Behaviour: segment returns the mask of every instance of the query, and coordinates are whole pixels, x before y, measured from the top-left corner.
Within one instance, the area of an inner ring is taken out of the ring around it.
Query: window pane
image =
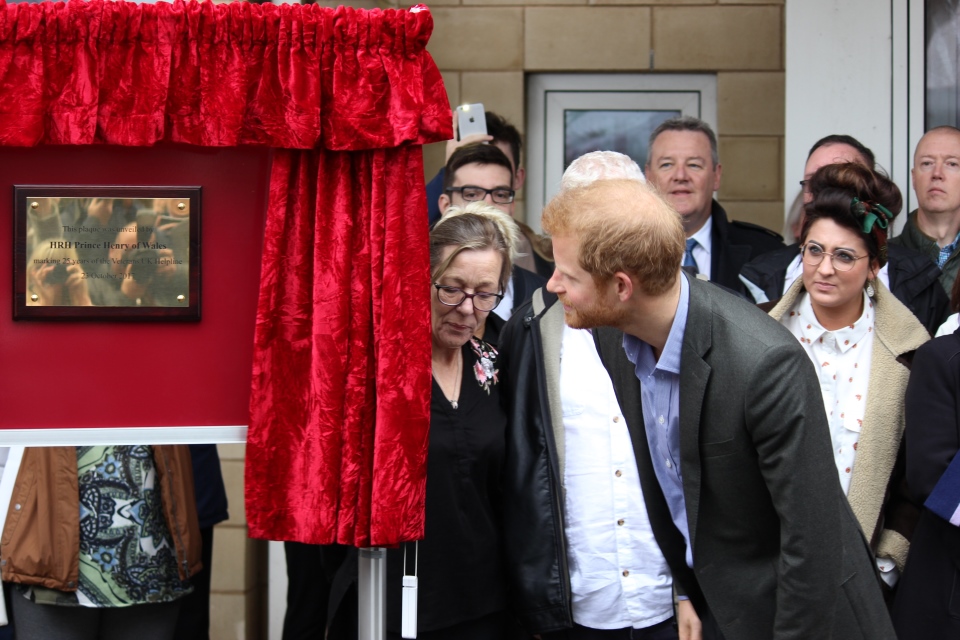
[[[564,110],[564,168],[581,155],[594,151],[616,151],[629,156],[642,168],[645,164],[649,137],[655,128],[668,119],[681,116],[680,110]]]
[[[958,107],[958,40],[960,40],[960,2],[956,0],[925,0],[926,76],[925,80],[926,96],[925,129],[942,125],[960,126]]]

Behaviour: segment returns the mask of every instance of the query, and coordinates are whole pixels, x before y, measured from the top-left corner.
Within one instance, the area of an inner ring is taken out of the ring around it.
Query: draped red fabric
[[[247,450],[247,520],[251,536],[319,543],[338,542],[362,546],[390,544],[422,537],[429,386],[429,314],[423,311],[429,289],[429,266],[423,220],[411,225],[406,213],[426,207],[423,190],[413,187],[423,178],[419,150],[404,148],[347,154],[303,151],[277,151],[274,159],[255,344],[259,356],[254,366],[251,426]]]
[[[422,144],[451,137],[449,108],[438,70],[424,47],[432,30],[431,12],[418,6],[408,11],[333,9],[313,5],[189,2],[141,4],[104,0],[7,4],[0,0],[0,94],[7,98],[0,105],[0,144],[16,146],[101,143],[142,146],[164,141],[206,146],[266,145],[285,148],[345,150],[392,148],[405,144]]]
[[[251,537],[366,545],[389,545],[422,537],[430,377],[429,280],[421,145],[452,137],[449,109],[440,74],[425,48],[433,26],[428,9],[368,11],[312,5],[188,2],[141,4],[100,0],[9,4],[0,4],[0,146],[101,144],[147,146],[163,142],[207,146],[266,145],[274,148],[256,329],[246,475],[246,511]]]

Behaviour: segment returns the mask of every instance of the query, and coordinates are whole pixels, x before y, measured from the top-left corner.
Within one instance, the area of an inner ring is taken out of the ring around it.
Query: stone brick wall
[[[265,637],[267,589],[266,542],[248,538],[244,506],[243,484],[245,444],[220,444],[218,448],[228,499],[229,519],[214,527],[214,540],[213,571],[211,575],[211,609],[210,636],[212,640],[256,640]]]
[[[429,2],[436,26],[428,48],[442,72],[451,106],[477,101],[509,119],[523,131],[525,125],[525,72],[713,72],[718,78],[718,131],[723,174],[719,199],[733,218],[755,222],[779,231],[783,220],[784,60],[784,1],[780,0],[435,0]],[[444,144],[425,147],[425,168],[428,179],[443,165]]]

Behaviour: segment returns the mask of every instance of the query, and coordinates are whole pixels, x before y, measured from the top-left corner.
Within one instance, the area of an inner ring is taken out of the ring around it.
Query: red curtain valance
[[[424,47],[433,28],[428,9],[370,11],[303,5],[191,2],[140,4],[99,0],[10,4],[0,1],[0,117],[0,144],[8,146],[102,143],[143,147],[164,141],[206,146],[262,145],[297,149],[361,150],[433,142],[451,136],[449,108],[438,70]]]

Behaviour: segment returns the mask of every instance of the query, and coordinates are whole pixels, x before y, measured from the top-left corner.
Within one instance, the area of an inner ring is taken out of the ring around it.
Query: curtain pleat
[[[420,153],[414,147],[349,153],[284,150],[275,151],[256,329],[250,429],[247,447],[246,487],[248,528],[252,537],[295,540],[315,544],[389,545],[422,537],[430,384],[429,267],[423,220],[411,225],[409,212],[425,210]]]

